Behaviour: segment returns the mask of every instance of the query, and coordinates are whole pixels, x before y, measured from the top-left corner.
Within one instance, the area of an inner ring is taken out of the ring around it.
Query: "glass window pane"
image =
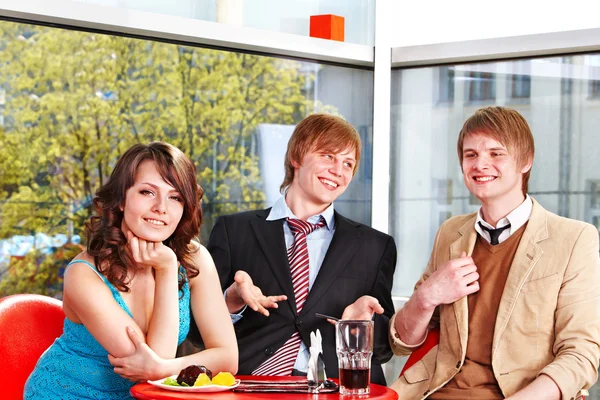
[[[196,164],[198,181],[204,187],[202,240],[206,240],[216,217],[222,214],[270,206],[279,195],[278,189],[283,179],[283,160],[288,139],[297,122],[314,111],[341,115],[357,128],[363,140],[363,159],[353,183],[336,204],[336,209],[347,217],[368,224],[370,220],[371,200],[372,119],[373,71],[227,51],[214,50],[122,37],[0,21],[0,133],[2,137],[0,154],[0,296],[19,292],[40,293],[61,297],[63,266],[85,246],[84,223],[91,215],[93,194],[109,175],[118,157],[134,143],[164,140],[181,148]]]
[[[578,55],[526,60],[392,70],[392,109],[390,230],[398,246],[398,260],[393,290],[395,296],[410,296],[414,286],[427,264],[438,227],[448,217],[477,211],[481,205],[465,188],[456,150],[457,136],[464,122],[478,108],[488,105],[501,105],[515,108],[528,120],[535,138],[536,152],[528,192],[547,209],[560,215],[589,222],[600,228],[600,134],[600,99],[594,95],[600,78],[600,66],[598,55]],[[453,102],[440,105],[438,93],[446,93],[451,90],[455,93]],[[450,68],[455,70],[454,80],[439,80]]]
[[[596,154],[600,144],[600,137],[595,133],[600,120],[599,113],[600,101],[588,96],[590,85],[600,79],[600,66],[598,54],[525,60],[394,70],[392,74],[392,93],[391,214],[390,229],[398,244],[399,256],[394,295],[410,295],[413,286],[427,263],[433,240],[442,216],[456,215],[476,211],[480,204],[464,187],[456,153],[456,142],[461,125],[474,111],[482,106],[494,104],[513,107],[523,114],[530,124],[536,141],[536,154],[530,184],[530,192],[533,197],[544,196],[544,207],[559,214],[593,223],[597,219],[600,160]],[[439,99],[452,90],[455,94],[453,103],[440,106]],[[450,69],[455,71],[454,79],[442,79]],[[440,201],[440,192],[449,197],[446,203]],[[528,102],[521,101],[523,97],[530,97]],[[496,85],[504,81],[509,84]]]

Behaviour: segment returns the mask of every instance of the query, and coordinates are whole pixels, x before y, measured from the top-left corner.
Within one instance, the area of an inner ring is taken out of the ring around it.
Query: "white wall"
[[[452,1],[440,0],[397,0],[392,2],[393,17],[392,32],[393,37],[392,46],[396,47],[512,36],[594,28],[600,27],[600,2],[587,0],[573,0],[556,2],[537,0],[508,0],[488,2],[477,0],[456,0]]]

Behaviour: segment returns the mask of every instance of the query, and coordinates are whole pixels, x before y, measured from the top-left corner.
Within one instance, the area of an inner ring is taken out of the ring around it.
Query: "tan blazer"
[[[564,400],[574,398],[582,388],[588,388],[596,381],[600,354],[600,271],[598,230],[590,224],[561,217],[547,211],[534,200],[531,216],[518,247],[505,285],[494,328],[492,363],[494,374],[504,395],[508,396],[527,386],[541,373],[548,375],[558,384]],[[465,359],[468,331],[467,297],[452,304],[438,306],[432,322],[440,326],[440,343],[420,361],[406,371],[391,387],[399,393],[400,399],[422,399],[448,382],[458,371]],[[439,229],[427,268],[415,288],[418,288],[443,262],[459,257],[462,251],[472,254],[477,235],[475,229],[476,213],[450,218]],[[390,342],[396,355],[408,355],[416,346],[408,346],[395,336],[395,314],[390,323]],[[494,282],[479,282],[482,286]]]

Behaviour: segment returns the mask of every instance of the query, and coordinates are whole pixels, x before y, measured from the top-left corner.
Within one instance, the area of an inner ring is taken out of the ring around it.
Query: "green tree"
[[[258,124],[296,124],[309,110],[303,89],[311,73],[300,72],[300,62],[241,53],[204,49],[128,38],[29,25],[2,21],[0,25],[0,82],[5,94],[3,145],[0,149],[0,240],[24,233],[83,235],[83,225],[92,212],[91,201],[95,192],[107,178],[119,156],[134,143],[164,140],[181,148],[196,163],[198,180],[205,190],[204,205],[205,213],[204,238],[212,225],[213,216],[263,206],[264,198],[256,149]],[[44,262],[42,256],[28,255],[20,266],[11,266],[11,275],[25,282],[48,282],[35,276],[55,276],[59,266]],[[37,286],[24,283],[18,289],[24,292],[38,290]]]

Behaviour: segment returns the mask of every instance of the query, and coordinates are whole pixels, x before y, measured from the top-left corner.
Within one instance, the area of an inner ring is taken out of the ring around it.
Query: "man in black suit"
[[[334,326],[325,320],[316,318],[317,313],[351,319],[371,319],[374,315],[375,335],[371,382],[386,385],[381,365],[392,357],[387,335],[389,319],[394,313],[391,291],[396,260],[396,248],[393,238],[369,227],[345,218],[333,210],[333,201],[345,191],[355,172],[360,158],[361,142],[357,131],[341,118],[323,114],[315,114],[306,118],[297,125],[289,142],[285,162],[286,176],[281,188],[284,195],[269,209],[245,212],[220,217],[213,228],[207,248],[214,259],[235,327],[239,348],[239,374],[298,375],[306,373],[310,332],[320,329],[323,339],[324,360],[328,376],[337,377],[338,373]],[[300,240],[294,225],[311,226],[310,231]],[[299,277],[295,268],[302,263],[302,250],[306,264],[306,277]],[[302,289],[302,278],[307,286]]]

